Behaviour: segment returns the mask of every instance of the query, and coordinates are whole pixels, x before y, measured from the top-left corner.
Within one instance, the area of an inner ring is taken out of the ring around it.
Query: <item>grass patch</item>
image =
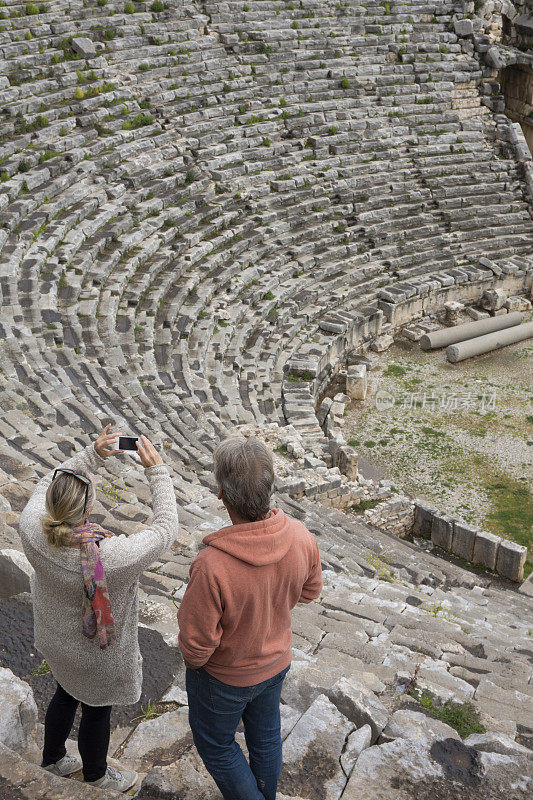
[[[302,381],[309,382],[314,380],[314,375],[309,372],[302,372],[301,374],[291,373],[288,374],[288,380],[291,382],[300,382]]]
[[[369,550],[368,557],[368,561],[376,570],[376,575],[379,580],[383,580],[391,583],[395,582],[395,578],[385,557]]]
[[[484,733],[485,729],[480,722],[477,713],[472,705],[467,702],[463,703],[459,703],[448,701],[443,704],[439,704],[433,694],[427,690],[420,691],[414,688],[407,692],[420,703],[432,718],[438,719],[454,728],[463,739],[473,733]]]
[[[358,504],[354,504],[350,509],[355,513],[362,513],[367,510],[375,508],[381,501],[377,499],[373,500],[370,499],[366,500],[361,500]]]
[[[406,374],[407,370],[403,367],[399,365],[395,364],[390,364],[384,372],[384,376],[389,376],[400,377]]]
[[[524,568],[525,578],[533,571],[533,555],[531,551],[533,544],[533,495],[526,484],[509,476],[501,475],[498,482],[486,485],[486,489],[490,503],[490,508],[485,518],[486,528],[496,534],[511,539],[520,544],[528,547],[528,554]]]
[[[152,124],[154,120],[153,115],[149,113],[138,113],[133,119],[125,120],[123,123],[122,128],[125,130],[136,129],[140,127]]]
[[[280,444],[274,448],[274,452],[278,453],[280,455],[287,457],[288,455],[287,446],[282,444]]]
[[[442,437],[446,436],[446,433],[442,431],[436,430],[432,428],[428,427],[423,427],[419,430],[425,435],[438,437]]]

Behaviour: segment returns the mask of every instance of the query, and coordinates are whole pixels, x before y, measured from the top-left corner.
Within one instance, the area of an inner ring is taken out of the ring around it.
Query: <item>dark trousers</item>
[[[107,755],[110,737],[110,724],[111,706],[94,707],[81,703],[82,711],[78,737],[78,746],[83,765],[84,781],[96,781],[105,775],[107,767]],[[65,744],[72,727],[79,702],[69,694],[58,684],[57,689],[49,705],[45,719],[45,730],[42,766],[47,766],[61,760],[66,754]]]
[[[257,685],[242,687],[227,685],[213,677],[204,669],[186,671],[186,683],[189,705],[189,719],[195,745],[205,766],[215,781],[225,800],[275,800],[277,785],[282,765],[282,746],[280,724],[280,699],[283,681],[288,671],[289,666],[277,675]],[[245,737],[249,755],[249,763],[235,740],[235,733],[241,718],[244,725]]]

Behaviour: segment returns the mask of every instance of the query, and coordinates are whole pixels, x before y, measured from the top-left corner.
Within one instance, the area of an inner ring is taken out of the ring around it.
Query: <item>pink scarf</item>
[[[114,620],[112,614],[104,570],[99,551],[98,542],[105,538],[113,537],[115,535],[95,523],[84,523],[73,530],[71,546],[79,546],[81,555],[81,563],[85,588],[84,597],[82,605],[82,632],[90,641],[98,644],[101,650],[105,650],[115,642],[116,637]]]

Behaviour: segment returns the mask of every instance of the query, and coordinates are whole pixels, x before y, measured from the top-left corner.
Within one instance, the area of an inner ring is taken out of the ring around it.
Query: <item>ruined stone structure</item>
[[[423,513],[411,498],[394,498],[387,482],[375,483],[357,473],[357,454],[343,439],[340,423],[348,396],[332,388],[345,368],[371,365],[404,327],[423,325],[413,338],[439,326],[426,317],[446,307],[452,321],[461,302],[480,315],[529,310],[533,277],[533,170],[522,118],[506,116],[506,98],[513,97],[526,118],[529,81],[508,80],[507,67],[531,70],[530,53],[510,45],[517,6],[494,2],[490,11],[463,2],[293,0],[123,2],[118,0],[50,0],[40,5],[6,0],[0,8],[0,435],[0,538],[4,549],[20,551],[16,521],[37,479],[112,420],[126,433],[145,432],[161,445],[174,480],[183,532],[190,542],[169,555],[142,578],[141,609],[149,682],[142,702],[156,701],[163,716],[139,721],[140,709],[118,719],[112,745],[116,758],[144,773],[139,797],[214,800],[216,794],[193,749],[186,722],[183,667],[177,649],[176,612],[200,538],[227,522],[212,490],[211,455],[219,439],[237,431],[260,435],[274,448],[278,475],[275,501],[309,525],[321,547],[326,587],[319,602],[294,610],[295,660],[282,699],[286,765],[280,786],[284,798],[319,800],[374,797],[392,798],[525,798],[531,790],[533,687],[531,676],[531,582],[518,583],[524,554],[446,517],[445,509]],[[45,776],[35,765],[48,681],[31,649],[31,608],[24,594],[0,600],[0,690],[10,709],[0,732],[0,792],[12,798],[94,798],[88,787]],[[149,517],[147,491],[132,460],[113,460],[99,484],[96,517],[120,532],[136,531]],[[487,732],[466,737],[428,715],[405,687],[431,691],[435,703],[471,702]],[[27,591],[28,573],[22,558],[7,551],[0,558],[5,595]],[[512,578],[506,582],[490,571],[468,571],[453,556],[454,551]],[[365,369],[351,370],[350,393],[365,396]],[[382,503],[359,518],[346,510],[369,497]],[[157,640],[164,678],[149,664]]]

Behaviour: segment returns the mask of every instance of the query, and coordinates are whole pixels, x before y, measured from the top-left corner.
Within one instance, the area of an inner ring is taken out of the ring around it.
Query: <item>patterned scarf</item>
[[[82,606],[82,632],[90,641],[98,644],[101,650],[105,650],[114,643],[116,638],[114,621],[111,610],[105,575],[97,543],[103,539],[115,536],[95,523],[85,523],[77,527],[73,532],[72,536],[73,542],[68,546],[79,546],[81,555],[81,563],[85,588],[85,594]]]

